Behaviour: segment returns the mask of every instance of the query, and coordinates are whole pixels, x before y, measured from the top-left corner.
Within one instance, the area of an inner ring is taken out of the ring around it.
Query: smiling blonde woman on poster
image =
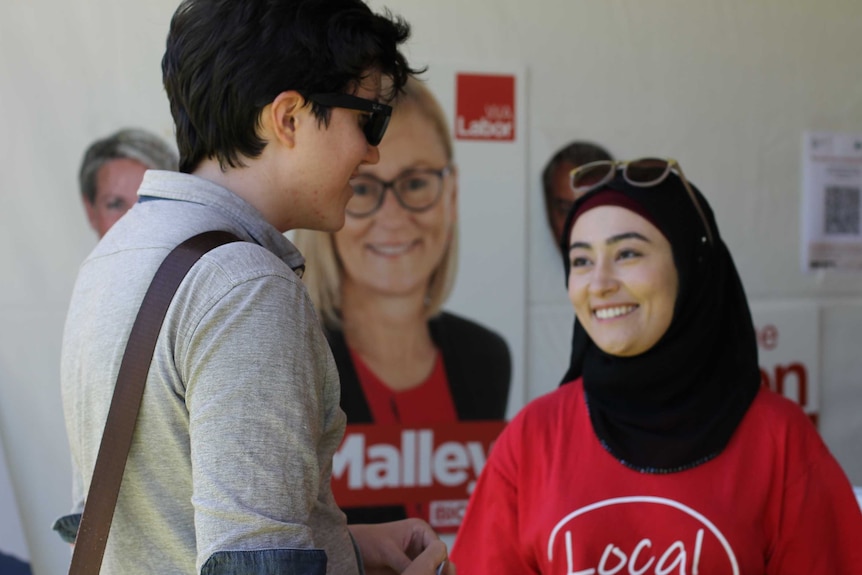
[[[569,296],[576,314],[571,365],[560,388],[526,406],[500,435],[479,480],[451,555],[460,575],[558,575],[623,574],[794,575],[862,573],[862,517],[846,477],[799,406],[761,386],[754,329],[742,284],[705,198],[687,182],[675,161],[644,160],[628,163],[596,162],[573,172],[573,188],[586,194],[575,202],[561,236]]]
[[[511,359],[507,345],[498,334],[470,320],[442,311],[455,279],[457,264],[458,172],[453,160],[453,146],[447,118],[428,88],[412,77],[396,102],[385,139],[380,143],[380,161],[375,165],[362,166],[352,181],[354,195],[348,205],[345,227],[333,234],[298,230],[294,241],[306,257],[305,283],[320,314],[337,363],[342,387],[342,405],[350,424],[372,423],[414,426],[473,420],[503,420],[510,386]],[[349,521],[374,523],[412,516],[428,518],[428,505],[404,500],[404,504],[346,509]]]

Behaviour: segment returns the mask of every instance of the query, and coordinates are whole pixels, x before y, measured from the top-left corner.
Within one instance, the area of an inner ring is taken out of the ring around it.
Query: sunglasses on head
[[[378,146],[386,131],[392,112],[392,107],[375,101],[344,93],[321,93],[309,95],[306,99],[326,107],[335,107],[359,111],[367,114],[367,119],[363,126],[363,131],[369,145]]]
[[[643,158],[638,160],[626,161],[598,161],[585,164],[574,169],[570,173],[570,184],[576,198],[588,192],[602,187],[614,179],[618,171],[622,171],[622,176],[627,183],[635,187],[646,188],[658,185],[667,179],[668,175],[673,172],[678,175],[686,190],[702,222],[709,245],[714,243],[713,235],[704,211],[693,190],[689,184],[678,162],[672,159],[650,158]]]

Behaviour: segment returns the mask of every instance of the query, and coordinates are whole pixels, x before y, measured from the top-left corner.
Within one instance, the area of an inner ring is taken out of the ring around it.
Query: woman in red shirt
[[[573,189],[584,194],[572,207],[562,239],[568,291],[576,313],[571,363],[561,388],[527,405],[501,434],[480,477],[450,557],[461,575],[606,575],[793,575],[862,573],[862,517],[847,478],[800,407],[760,385],[755,334],[742,284],[705,198],[687,182],[676,161],[647,159],[633,162],[595,162],[572,171]]]

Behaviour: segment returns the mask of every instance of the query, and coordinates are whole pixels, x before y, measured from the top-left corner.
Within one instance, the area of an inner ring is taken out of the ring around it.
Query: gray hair
[[[91,204],[95,202],[96,196],[96,181],[98,172],[103,165],[114,159],[131,159],[139,162],[149,169],[178,170],[178,156],[163,139],[145,130],[133,128],[126,128],[92,143],[85,152],[79,172],[79,183],[82,196]]]

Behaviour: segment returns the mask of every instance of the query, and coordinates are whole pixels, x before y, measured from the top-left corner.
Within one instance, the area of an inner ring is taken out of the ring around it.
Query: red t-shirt
[[[431,373],[426,380],[416,387],[402,391],[394,391],[385,385],[370,369],[352,349],[351,358],[375,424],[396,424],[417,425],[452,422],[457,421],[457,415],[448,385],[442,355],[438,353]]]
[[[643,474],[623,466],[601,446],[592,429],[579,380],[538,399],[524,408],[499,437],[477,484],[450,556],[460,575],[726,575],[862,575],[862,516],[846,477],[803,412],[795,404],[763,388],[723,452],[715,459],[689,470],[667,474]]]
[[[375,424],[403,424],[407,426],[417,426],[430,424],[456,422],[458,418],[448,385],[442,354],[438,353],[431,373],[426,380],[416,387],[402,391],[393,391],[351,350],[351,356],[361,386]],[[404,505],[407,516],[420,518],[429,522],[430,514],[429,504],[406,501]],[[458,528],[441,527],[438,531],[446,533],[453,532]]]

